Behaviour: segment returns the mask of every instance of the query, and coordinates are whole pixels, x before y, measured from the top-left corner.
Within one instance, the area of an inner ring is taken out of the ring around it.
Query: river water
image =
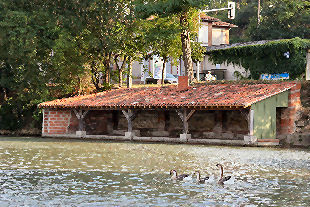
[[[10,138],[0,137],[0,206],[310,206],[310,150],[242,147],[164,144],[144,143],[69,140],[38,138]],[[171,181],[169,173],[170,169],[175,169],[180,173],[192,173],[196,170],[200,170],[202,175],[211,176],[207,184],[198,184],[193,181]],[[219,176],[219,169],[215,166],[218,162],[224,165],[224,175],[231,175],[232,179],[223,186],[216,183]]]

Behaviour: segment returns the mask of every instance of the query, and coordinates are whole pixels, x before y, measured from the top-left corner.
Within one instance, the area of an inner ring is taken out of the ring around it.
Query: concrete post
[[[128,132],[132,132],[132,125],[133,115],[134,115],[131,109],[128,109],[127,113],[125,110],[122,110],[122,112],[124,115],[128,123]]]
[[[78,131],[76,131],[76,135],[79,137],[83,137],[86,136],[86,132],[84,128],[84,119],[87,114],[90,111],[86,110],[84,111],[81,109],[78,111],[75,109],[73,110],[79,122],[79,124]]]
[[[252,136],[254,135],[254,110],[252,109],[250,109],[249,114],[249,124],[248,122],[249,128],[249,135]]]
[[[257,138],[258,137],[254,136],[254,110],[252,109],[249,110],[248,119],[248,124],[249,134],[244,136],[244,140],[245,144],[250,144],[248,145],[256,144],[257,142]]]
[[[135,118],[136,114],[130,109],[127,110],[129,111],[123,110],[122,111],[122,112],[124,115],[128,123],[128,130],[129,131],[125,132],[125,137],[128,138],[132,139],[133,137],[137,135],[139,136],[139,130],[136,130],[134,133],[133,129],[132,122]]]
[[[180,137],[181,141],[185,141],[191,138],[191,134],[188,134],[188,121],[195,111],[196,110],[191,110],[190,113],[187,114],[187,110],[185,109],[182,110],[184,111],[176,110],[179,116],[183,123],[183,134],[180,134]]]

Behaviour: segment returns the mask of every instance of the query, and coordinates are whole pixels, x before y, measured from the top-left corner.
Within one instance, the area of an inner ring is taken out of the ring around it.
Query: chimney
[[[178,90],[186,90],[189,86],[188,80],[188,76],[178,76]]]

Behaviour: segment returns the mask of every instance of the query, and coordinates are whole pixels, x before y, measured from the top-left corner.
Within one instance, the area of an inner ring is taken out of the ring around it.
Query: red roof
[[[200,13],[200,19],[204,22],[212,22],[212,26],[223,27],[237,27],[236,25],[226,22],[224,22],[219,19],[209,16],[208,16],[204,13]]]
[[[201,12],[200,15],[200,19],[203,20],[211,22],[214,21],[220,21],[220,19],[206,15],[206,14]]]
[[[59,99],[39,104],[38,108],[95,108],[114,108],[137,107],[145,108],[180,107],[239,107],[246,108],[257,102],[290,89],[296,85],[296,83],[290,82],[283,82],[285,83],[269,84],[211,84],[209,85],[203,84],[192,86],[185,90],[180,91],[175,85],[164,87],[150,87],[123,89],[117,89],[89,95],[79,96],[69,98]]]

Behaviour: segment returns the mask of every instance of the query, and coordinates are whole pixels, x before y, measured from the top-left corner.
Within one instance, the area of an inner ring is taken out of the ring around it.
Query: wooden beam
[[[73,110],[75,114],[78,119],[82,119],[86,116],[89,111],[90,110],[86,110],[84,111],[80,109],[78,112],[76,109],[73,109]]]
[[[188,121],[189,120],[196,110],[191,110],[189,114],[186,116],[186,120]]]

